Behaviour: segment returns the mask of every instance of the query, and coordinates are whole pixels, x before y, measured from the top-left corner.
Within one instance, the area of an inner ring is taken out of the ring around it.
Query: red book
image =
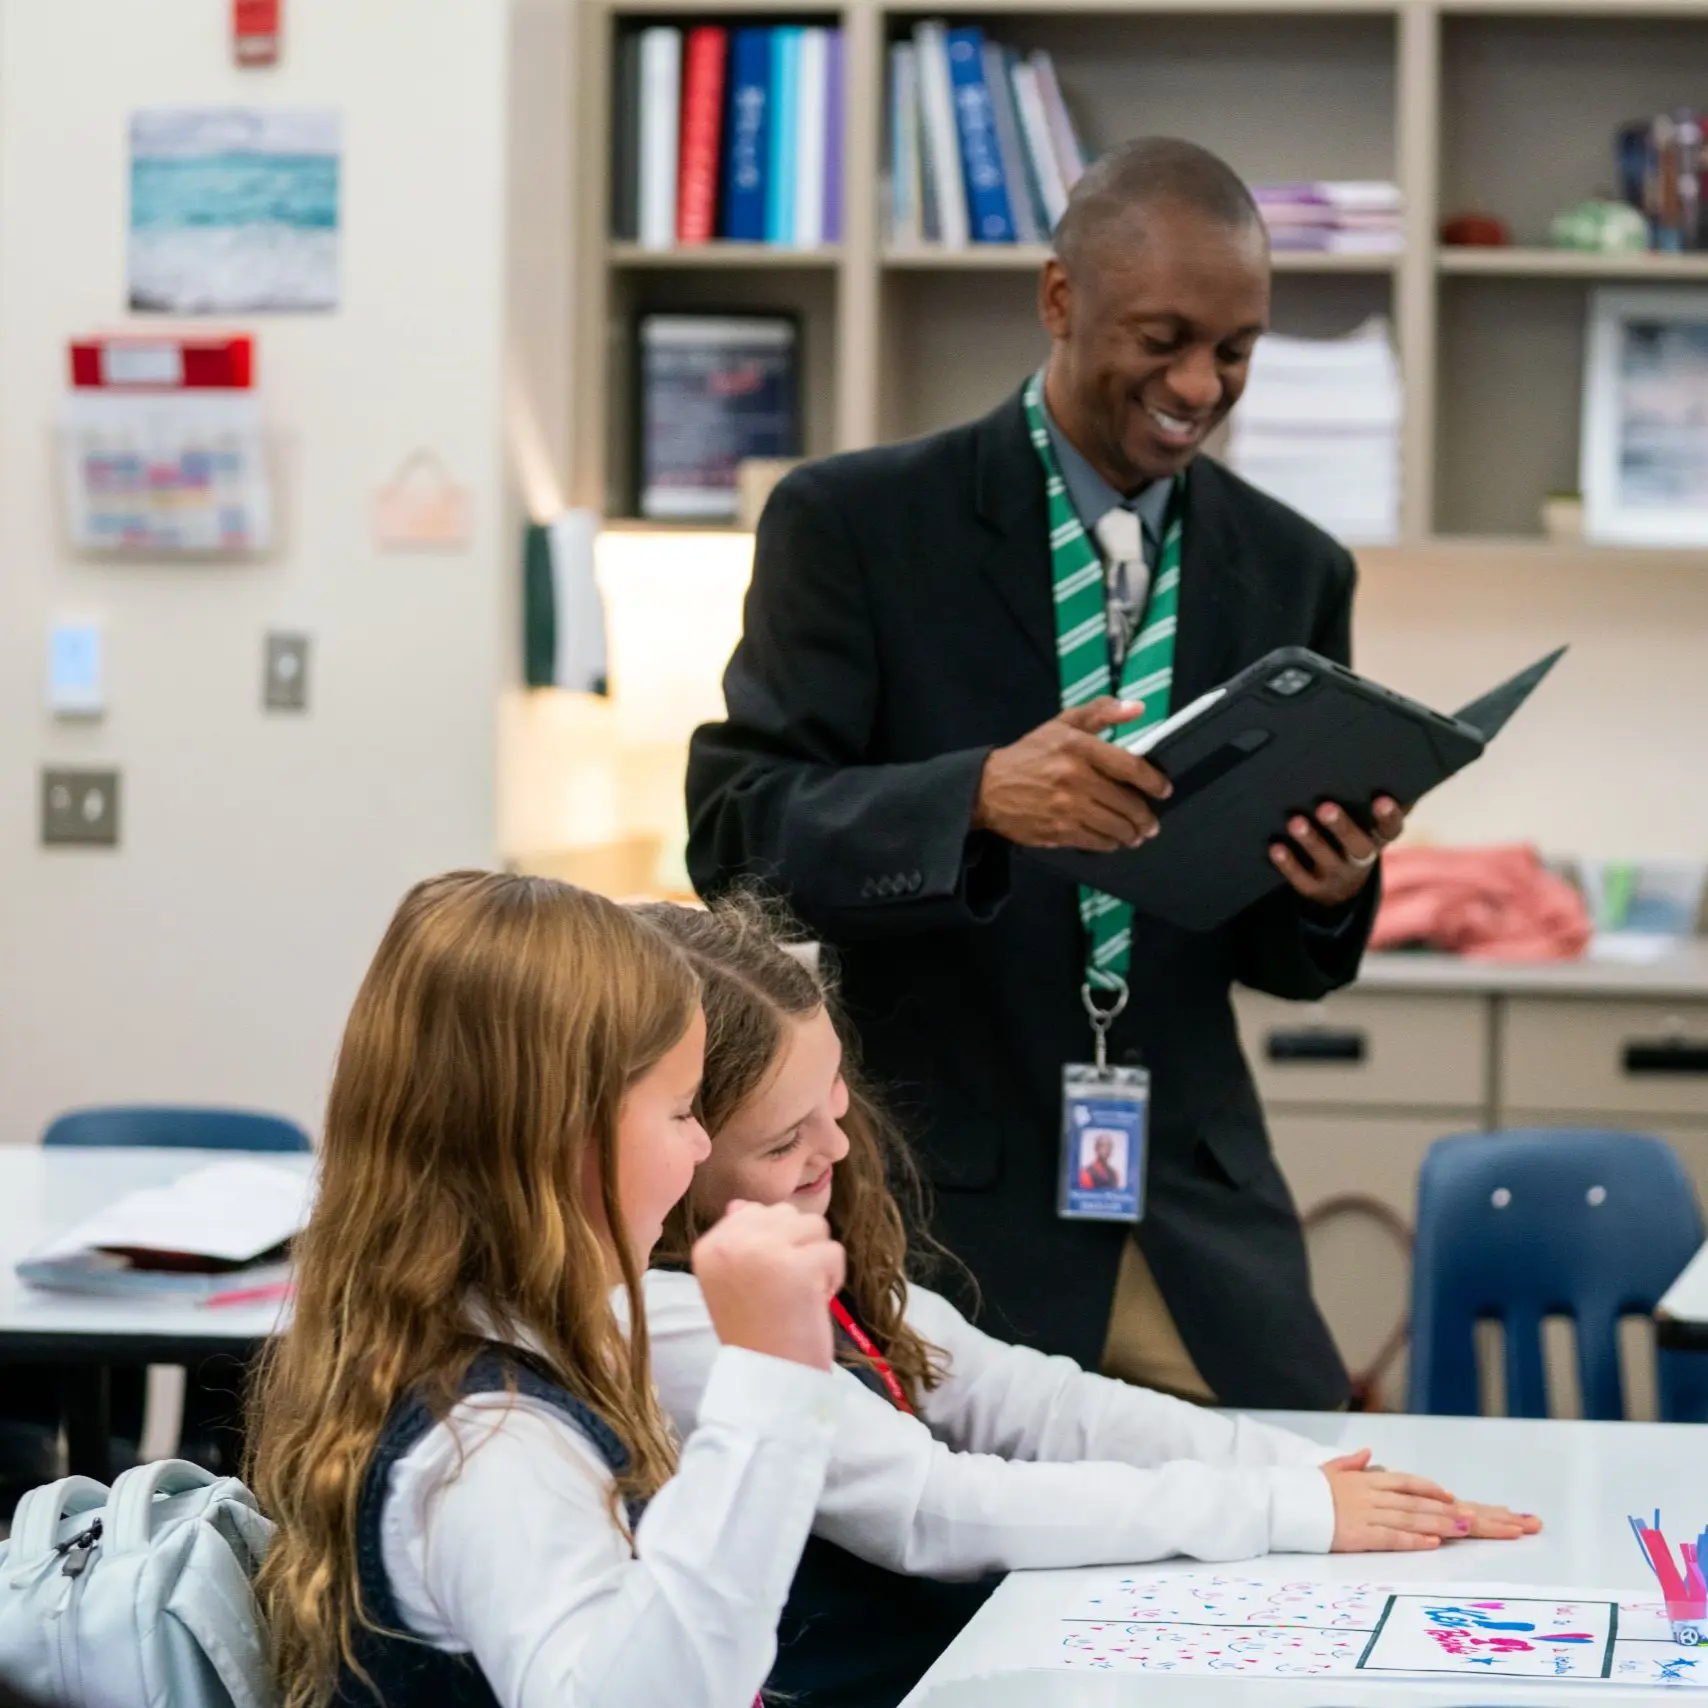
[[[677,209],[677,241],[683,244],[708,243],[714,235],[722,133],[729,30],[721,26],[699,26],[688,31],[682,104]]]

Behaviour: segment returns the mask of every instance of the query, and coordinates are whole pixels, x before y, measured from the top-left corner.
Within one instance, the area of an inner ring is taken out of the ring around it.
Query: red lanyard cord
[[[900,1381],[869,1335],[853,1316],[838,1296],[830,1301],[830,1310],[835,1320],[877,1374],[897,1409],[909,1415],[913,1414],[913,1408]]]

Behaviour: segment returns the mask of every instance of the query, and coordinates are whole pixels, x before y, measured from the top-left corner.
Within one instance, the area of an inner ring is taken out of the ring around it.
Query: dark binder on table
[[[1102,853],[1063,849],[1025,850],[1059,874],[1129,901],[1140,911],[1189,930],[1212,930],[1284,883],[1268,852],[1292,817],[1333,799],[1357,817],[1382,793],[1409,805],[1476,759],[1567,649],[1562,647],[1449,717],[1375,684],[1303,648],[1279,648],[1165,722],[1126,744],[1168,775],[1175,792],[1156,807],[1162,834],[1138,848]]]

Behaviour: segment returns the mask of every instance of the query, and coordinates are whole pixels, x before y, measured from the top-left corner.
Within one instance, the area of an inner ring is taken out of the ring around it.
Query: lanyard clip
[[[1128,983],[1117,974],[1099,973],[1099,988],[1107,993],[1110,999],[1106,1005],[1100,1003],[1090,978],[1081,985],[1081,998],[1094,1034],[1094,1062],[1098,1073],[1107,1073],[1107,1035],[1114,1022],[1127,1006],[1129,995]]]

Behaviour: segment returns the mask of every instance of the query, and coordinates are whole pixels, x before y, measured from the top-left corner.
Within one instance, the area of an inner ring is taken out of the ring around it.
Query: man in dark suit
[[[1108,1037],[1111,1062],[1141,1062],[1152,1072],[1146,1219],[1129,1229],[1057,1217],[1063,1064],[1089,1061],[1087,933],[1075,887],[1015,850],[1034,845],[1113,850],[1156,834],[1166,778],[1102,736],[1136,714],[1110,697],[1076,704],[1057,665],[1062,536],[1101,541],[1110,682],[1123,684],[1127,648],[1172,634],[1159,694],[1177,709],[1277,646],[1300,643],[1343,663],[1349,656],[1354,567],[1344,548],[1198,451],[1239,397],[1270,300],[1267,239],[1249,192],[1222,162],[1189,144],[1155,138],[1114,151],[1079,180],[1040,281],[1040,312],[1052,345],[1042,384],[975,422],[911,443],[840,456],[799,469],[778,486],[761,521],[743,639],[725,675],[728,720],[696,732],[688,770],[689,868],[703,894],[750,874],[773,882],[835,951],[867,1067],[897,1101],[936,1189],[936,1232],[976,1275],[993,1328],[1114,1374],[1227,1405],[1334,1407],[1347,1398],[1346,1373],[1312,1299],[1298,1216],[1273,1159],[1229,1003],[1233,980],[1288,998],[1316,999],[1355,976],[1373,911],[1378,851],[1404,824],[1395,802],[1374,802],[1369,834],[1333,803],[1277,829],[1272,857],[1287,884],[1215,932],[1192,934],[1135,912],[1121,950],[1129,996]],[[1051,514],[1046,471],[1057,471],[1073,511]],[[1151,604],[1178,586],[1177,625]]]

